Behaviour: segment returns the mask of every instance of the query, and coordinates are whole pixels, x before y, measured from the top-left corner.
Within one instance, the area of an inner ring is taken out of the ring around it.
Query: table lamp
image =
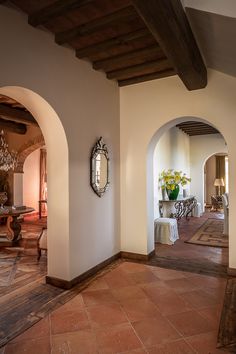
[[[220,193],[220,188],[221,186],[225,186],[223,178],[216,178],[214,182],[214,186],[218,187],[217,190],[218,192],[217,194],[219,197]]]

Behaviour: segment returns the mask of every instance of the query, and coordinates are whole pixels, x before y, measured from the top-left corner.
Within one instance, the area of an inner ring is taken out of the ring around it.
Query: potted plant
[[[178,171],[171,169],[167,170],[163,170],[160,175],[159,178],[159,182],[161,185],[162,190],[166,190],[169,200],[176,200],[178,196],[179,192],[179,185],[185,186],[187,183],[191,182],[191,178],[187,177],[186,174],[181,171]]]

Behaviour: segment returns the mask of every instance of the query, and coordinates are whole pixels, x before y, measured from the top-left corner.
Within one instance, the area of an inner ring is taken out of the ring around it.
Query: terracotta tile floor
[[[199,262],[208,261],[224,265],[228,265],[228,248],[212,247],[190,244],[184,242],[190,239],[203,224],[209,218],[214,218],[223,219],[223,214],[219,212],[205,212],[200,218],[192,217],[187,221],[184,217],[178,222],[178,226],[179,234],[180,239],[176,241],[174,245],[171,246],[158,243],[156,243],[156,255],[164,257],[176,257],[184,259],[195,260]]]
[[[109,354],[113,353],[134,354],[189,354],[193,353],[206,354],[217,354],[226,352],[216,348],[216,339],[226,282],[226,279],[206,276],[154,267],[130,262],[123,262],[90,284],[86,289],[25,332],[7,344],[0,354]]]
[[[216,339],[226,283],[225,279],[149,266],[130,262],[125,262],[91,283],[88,288],[19,336],[7,344],[6,348],[0,348],[0,354],[97,354],[121,353],[130,354],[156,353],[163,354],[186,354],[190,353],[209,354],[226,353],[216,347]],[[228,264],[228,249],[210,247],[187,244],[183,242],[190,238],[209,217],[223,218],[221,213],[206,213],[200,218],[191,218],[189,222],[183,219],[179,222],[180,239],[172,246],[157,244],[156,249],[157,255],[200,260],[209,259],[218,264]],[[35,220],[29,218],[23,225],[23,230],[29,239],[41,230],[41,222],[34,224]],[[35,245],[28,241],[23,250],[30,257],[35,257]]]

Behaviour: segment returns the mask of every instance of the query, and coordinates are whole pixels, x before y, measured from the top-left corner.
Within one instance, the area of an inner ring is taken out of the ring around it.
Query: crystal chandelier
[[[14,151],[10,152],[9,152],[8,148],[8,144],[7,144],[5,139],[3,129],[0,134],[0,170],[7,171],[11,170],[10,169],[14,170],[16,168],[17,164],[17,152]]]

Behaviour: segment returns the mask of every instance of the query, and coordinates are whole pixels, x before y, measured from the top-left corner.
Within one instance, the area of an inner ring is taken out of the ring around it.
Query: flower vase
[[[166,190],[169,200],[176,200],[178,198],[179,190],[179,185],[176,185],[174,190],[168,189],[166,189]]]

